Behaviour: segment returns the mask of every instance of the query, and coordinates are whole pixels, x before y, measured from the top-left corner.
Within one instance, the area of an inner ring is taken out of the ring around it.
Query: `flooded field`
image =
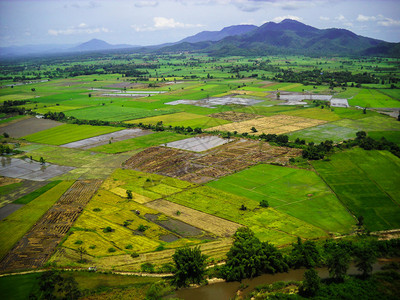
[[[60,166],[47,163],[43,165],[38,162],[34,161],[18,159],[7,157],[1,157],[0,175],[13,178],[18,178],[36,181],[44,181],[60,175],[62,175],[74,169],[74,167]]]
[[[216,136],[204,136],[202,137],[195,137],[168,143],[165,145],[168,147],[184,150],[199,152],[205,151],[227,143],[231,141],[228,139],[223,139]]]

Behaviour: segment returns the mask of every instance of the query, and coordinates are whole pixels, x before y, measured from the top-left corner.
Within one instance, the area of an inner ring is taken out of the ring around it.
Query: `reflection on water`
[[[219,283],[211,284],[198,288],[188,288],[179,290],[173,295],[170,297],[176,297],[187,300],[229,300],[235,296],[241,284],[240,282],[221,282]],[[291,270],[286,273],[281,273],[272,275],[270,274],[265,274],[252,279],[246,279],[241,282],[248,288],[244,289],[242,295],[247,295],[257,286],[263,284],[270,284],[279,281],[300,281],[303,279],[303,275],[306,269],[299,269],[295,270]],[[321,278],[327,278],[329,275],[327,268],[318,268],[317,270]],[[348,274],[358,274],[360,273],[353,264],[348,270]],[[378,262],[374,264],[374,272],[381,270],[383,263]]]

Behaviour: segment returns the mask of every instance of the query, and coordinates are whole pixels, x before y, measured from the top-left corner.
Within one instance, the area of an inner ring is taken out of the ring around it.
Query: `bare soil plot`
[[[167,147],[175,148],[179,149],[192,151],[199,152],[205,151],[227,143],[231,141],[230,140],[221,138],[216,136],[203,136],[199,137],[195,137],[187,139],[171,142],[166,144]]]
[[[209,130],[227,131],[232,132],[236,131],[240,133],[258,134],[262,133],[277,134],[282,134],[307,128],[319,125],[326,123],[326,121],[319,120],[285,115],[275,115],[270,117],[266,117],[250,120],[235,123],[231,123],[209,128]],[[251,127],[255,127],[257,129],[257,133],[252,132]]]
[[[1,128],[2,132],[8,133],[11,137],[15,138],[19,138],[28,135],[44,130],[63,125],[63,123],[51,120],[32,117],[28,119],[24,119],[12,124],[10,124]]]
[[[177,219],[196,227],[222,237],[228,237],[232,236],[241,225],[227,220],[192,209],[169,201],[160,199],[162,200],[156,200],[148,203],[145,205],[163,213],[166,215]],[[179,210],[180,214],[176,215]]]
[[[163,147],[152,147],[136,154],[126,161],[125,167],[151,173],[155,173],[184,180],[195,183],[204,183],[217,178],[230,174],[261,162],[267,163],[272,162],[278,163],[283,165],[287,164],[290,158],[300,156],[301,150],[292,148],[271,146],[267,143],[248,140],[238,140],[209,150],[204,153],[197,153]]]
[[[225,112],[221,112],[208,115],[210,117],[222,119],[233,122],[238,122],[250,120],[259,118],[263,118],[265,116],[255,114],[245,113],[232,111],[229,111]]]
[[[88,149],[99,146],[105,145],[109,143],[109,141],[116,142],[125,140],[141,136],[147,135],[152,133],[152,131],[139,129],[127,129],[119,131],[110,133],[74,142],[69,143],[67,144],[61,145],[62,147],[71,148]]]
[[[22,239],[17,244],[7,255],[0,264],[0,270],[3,271],[37,268],[42,267],[78,217],[95,192],[100,186],[102,182],[99,180],[88,181],[76,181],[70,188],[56,203]]]
[[[45,165],[41,165],[39,162],[27,160],[18,159],[7,157],[1,157],[0,175],[13,178],[19,178],[36,181],[44,181],[64,174],[76,168],[73,167],[61,166],[47,163]]]

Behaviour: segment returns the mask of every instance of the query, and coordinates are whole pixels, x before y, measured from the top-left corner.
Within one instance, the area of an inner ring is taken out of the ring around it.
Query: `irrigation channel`
[[[228,300],[234,298],[241,286],[246,286],[246,288],[241,291],[241,295],[244,296],[248,295],[255,287],[264,284],[271,284],[278,281],[299,281],[303,280],[303,275],[306,269],[291,269],[286,273],[270,274],[266,274],[250,279],[246,279],[241,282],[220,282],[208,284],[208,285],[196,288],[187,288],[178,290],[173,294],[166,298],[178,297],[179,299],[192,300]],[[392,261],[400,261],[400,259],[391,259],[389,260],[381,260],[374,264],[373,268],[373,272],[381,271],[382,266]],[[327,268],[317,268],[320,278],[329,278],[329,273]],[[351,275],[361,274],[354,265],[351,265],[347,273]]]

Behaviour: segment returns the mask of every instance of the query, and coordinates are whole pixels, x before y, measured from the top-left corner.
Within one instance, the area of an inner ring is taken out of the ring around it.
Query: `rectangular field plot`
[[[140,129],[126,129],[94,137],[78,141],[62,145],[62,147],[72,148],[87,149],[108,144],[109,141],[116,142],[141,136],[151,134],[151,131],[147,131]]]
[[[289,159],[300,155],[301,150],[292,148],[270,146],[268,143],[244,140],[238,140],[209,150],[205,153],[201,154],[182,150],[163,147],[152,147],[136,154],[126,161],[125,167],[151,173],[157,173],[163,175],[177,178],[195,183],[203,183],[238,171],[261,162],[272,162],[282,164],[287,164]]]
[[[216,136],[203,136],[199,137],[195,137],[178,141],[171,142],[166,144],[167,147],[175,148],[179,149],[192,151],[199,152],[205,151],[227,143],[229,142],[229,140],[220,138]]]
[[[137,124],[139,123],[156,125],[158,122],[162,122],[164,126],[185,126],[185,127],[189,126],[193,128],[199,127],[202,128],[207,128],[215,126],[229,123],[230,122],[222,119],[213,118],[202,115],[195,114],[191,113],[181,112],[172,114],[135,120],[126,122],[126,123],[130,123]]]
[[[72,182],[64,182],[59,184],[29,203],[8,216],[0,222],[0,259],[2,259],[7,253],[25,234],[46,212],[62,195],[67,189],[71,186]]]
[[[364,223],[367,229],[373,231],[399,228],[400,224],[400,187],[399,183],[400,173],[400,159],[388,152],[384,151],[365,151],[361,149],[353,149],[348,151],[335,154],[330,157],[330,161],[316,161],[312,164],[318,172],[329,185],[341,200],[355,216],[364,216]]]
[[[0,132],[4,132],[9,133],[10,137],[17,138],[32,134],[58,126],[63,125],[63,123],[58,122],[51,120],[34,118],[23,119],[19,121],[2,127]]]
[[[6,158],[2,157],[2,165],[0,168],[0,175],[13,178],[18,178],[36,181],[44,181],[64,174],[74,169],[73,167],[55,165],[47,163],[44,165],[42,165],[38,162],[34,161],[11,158]]]
[[[56,145],[60,145],[73,142],[84,139],[96,136],[113,132],[121,130],[123,128],[103,126],[77,125],[73,124],[64,124],[64,125],[53,128],[29,135],[23,137],[28,141],[45,144]]]
[[[282,114],[306,118],[316,119],[328,121],[335,121],[340,119],[340,117],[332,111],[327,109],[323,109],[316,107],[318,108],[309,108],[294,110],[292,111],[282,112]]]
[[[65,112],[66,116],[73,116],[79,119],[92,120],[115,121],[122,121],[143,118],[154,116],[159,116],[159,115],[175,113],[178,110],[174,109],[148,109],[129,107],[113,105],[108,105],[106,106],[101,106],[91,107],[69,111]]]
[[[164,200],[158,200],[147,203],[146,206],[152,208],[165,214],[168,216],[173,217],[184,222],[212,233],[218,236],[223,236],[228,237],[232,236],[241,225],[233,222],[204,213],[200,211],[196,210],[171,202]],[[178,216],[176,213],[178,210],[180,213]]]
[[[35,225],[19,242],[8,254],[1,263],[1,270],[16,270],[42,267],[47,260],[68,231],[101,183],[100,181],[76,181],[63,195],[43,216]]]
[[[400,122],[393,118],[387,116],[377,115],[379,116],[374,116],[362,118],[363,119],[353,120],[344,119],[331,123],[340,126],[355,129],[358,131],[362,130],[365,131],[392,131],[396,130],[400,131]]]
[[[151,200],[158,199],[174,193],[180,192],[185,189],[196,186],[194,184],[184,181],[155,174],[148,174],[132,170],[116,169],[111,175],[103,184],[103,188],[111,191],[122,196],[126,197],[126,190],[131,190],[132,192],[145,197]],[[125,195],[121,190],[121,189],[125,190]],[[148,202],[141,200],[137,202]],[[134,202],[136,199],[134,196],[133,198]]]
[[[227,124],[210,128],[208,129],[210,130],[227,131],[232,132],[236,131],[239,133],[246,133],[254,134],[251,129],[253,127],[257,128],[258,134],[264,133],[277,134],[282,134],[306,128],[315,126],[326,123],[325,121],[313,119],[303,118],[294,116],[278,115],[274,115],[276,116],[267,117],[251,120],[234,123]]]
[[[348,232],[354,224],[354,220],[337,198],[317,175],[313,172],[306,170],[295,169],[269,165],[258,165],[251,168],[209,183],[209,186],[241,196],[245,196],[256,201],[267,200],[270,205],[276,209],[327,231],[343,233]]]
[[[272,208],[261,208],[258,201],[252,199],[239,196],[206,186],[202,186],[179,193],[166,198],[166,200],[197,210],[244,225],[249,226],[255,233],[258,237],[264,241],[268,240],[275,244],[280,245],[291,243],[295,238],[295,236],[300,236],[304,238],[316,238],[328,235],[323,230],[289,215],[278,211]],[[241,205],[246,205],[247,211],[240,210]]]
[[[322,142],[326,140],[331,140],[334,142],[338,142],[349,139],[354,139],[358,130],[351,128],[339,126],[330,123],[328,124],[324,124],[317,126],[297,131],[288,134],[290,140],[293,141],[297,138],[303,139],[307,141],[307,142],[312,141],[316,143]]]
[[[186,135],[179,134],[172,132],[155,132],[150,135],[139,136],[135,138],[122,141],[113,142],[102,146],[95,147],[90,149],[91,151],[107,153],[113,154],[118,153],[137,150],[140,149],[163,144],[187,138]]]
[[[400,101],[393,99],[389,96],[382,93],[378,90],[372,89],[362,89],[358,94],[351,99],[349,99],[349,104],[353,106],[367,107],[380,108],[400,108]]]

